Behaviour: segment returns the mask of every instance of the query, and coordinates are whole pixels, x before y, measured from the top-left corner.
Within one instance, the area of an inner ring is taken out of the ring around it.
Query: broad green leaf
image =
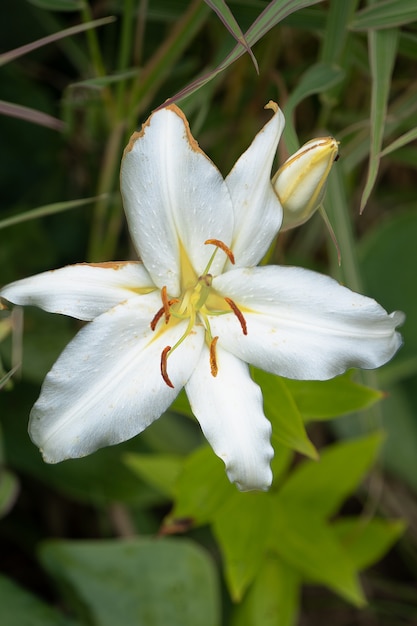
[[[272,554],[268,554],[264,560],[256,577],[241,604],[237,606],[232,618],[231,626],[295,626],[300,601],[300,583],[299,576],[292,567]]]
[[[215,12],[231,34],[233,35],[237,42],[244,45],[254,64],[257,73],[259,73],[259,69],[257,61],[240,28],[240,27],[230,9],[224,0],[204,0],[208,5]]]
[[[371,29],[385,29],[412,23],[417,20],[417,6],[414,0],[386,0],[374,4],[363,9],[356,14],[349,26],[350,30],[361,31]]]
[[[305,7],[315,5],[323,0],[292,0],[290,4],[287,0],[272,0],[247,31],[245,34],[246,43],[251,47],[276,25],[293,13]],[[241,44],[237,44],[234,48],[220,64],[214,69],[193,81],[169,100],[166,104],[177,101],[185,97],[190,95],[195,91],[214,78],[220,73],[226,69],[246,52],[246,48]]]
[[[6,515],[16,500],[19,489],[19,484],[15,475],[8,470],[0,468],[0,519]]]
[[[383,393],[352,381],[352,371],[327,381],[299,381],[286,379],[285,383],[305,421],[316,420],[325,420],[367,408],[383,398]]]
[[[182,456],[169,454],[141,454],[131,453],[125,455],[124,459],[127,466],[144,481],[149,484],[168,497],[172,497],[175,485],[183,466],[184,460]]]
[[[295,403],[282,378],[259,370],[254,370],[254,379],[260,386],[263,393],[265,414],[271,422],[273,430],[273,439],[286,446],[312,458],[319,458],[316,449],[308,438],[301,416]]]
[[[81,626],[81,623],[72,619],[64,617],[59,611],[49,606],[31,593],[25,590],[6,577],[0,574],[0,613],[2,626]]]
[[[281,488],[276,499],[284,510],[288,507],[295,508],[305,512],[311,511],[316,515],[326,517],[334,515],[346,497],[354,491],[374,461],[383,439],[380,433],[376,433],[363,438],[335,444],[323,450],[318,462],[306,461],[298,465]]]
[[[398,29],[388,29],[377,31],[373,30],[369,31],[369,48],[372,85],[371,96],[370,129],[371,143],[370,148],[368,172],[365,186],[360,203],[360,212],[362,212],[367,202],[375,184],[379,168],[380,156],[384,133],[391,83],[392,73],[396,56],[398,41]]]
[[[114,626],[118,623],[127,626],[219,626],[219,605],[218,588],[214,566],[208,554],[195,544],[184,539],[143,538],[129,541],[95,541],[87,542],[54,541],[43,543],[40,552],[41,562],[49,573],[59,584],[68,601],[88,623],[97,626]]]
[[[182,471],[177,481],[175,492],[175,504],[173,512],[169,516],[168,524],[178,518],[191,518],[196,525],[211,522],[218,511],[236,492],[236,487],[229,482],[226,475],[223,462],[217,457],[209,446],[203,446],[190,455],[186,460]]]
[[[215,516],[212,529],[223,554],[225,578],[233,601],[240,601],[248,587],[254,579],[264,558],[269,529],[271,501],[271,495],[262,492],[240,493],[236,491],[233,495]]]
[[[405,523],[399,519],[394,521],[381,519],[343,518],[337,521],[331,526],[336,538],[340,541],[344,548],[349,554],[357,569],[361,570],[369,567],[381,559],[389,550],[392,546],[402,535],[405,529]]]
[[[8,227],[27,221],[54,214],[88,205],[105,198],[108,194],[102,194],[104,195],[68,201],[58,202],[46,205],[0,220],[0,229]]]
[[[416,400],[403,386],[398,384],[390,388],[388,396],[381,407],[383,428],[387,434],[387,444],[384,448],[381,455],[381,464],[388,472],[394,474],[417,492],[417,427],[416,410],[417,404]],[[409,380],[412,387],[416,388],[416,376]]]
[[[299,144],[293,124],[291,120],[293,112],[297,105],[310,95],[321,93],[326,91],[338,84],[344,79],[345,74],[343,69],[328,63],[318,63],[311,66],[301,77],[297,85],[289,97],[285,105],[283,110],[286,120],[286,124],[283,135],[289,153],[293,153],[299,148]]]
[[[417,351],[417,324],[413,321],[417,319],[417,292],[413,287],[416,277],[416,264],[415,243],[417,236],[417,211],[413,210],[398,214],[394,214],[374,227],[367,237],[363,238],[359,248],[363,278],[365,283],[366,293],[382,303],[385,308],[390,311],[397,309],[402,310],[406,313],[406,321],[400,331],[404,339],[404,344],[395,359],[387,366],[387,376],[384,380],[384,385],[389,382],[388,373],[390,368],[395,368],[396,364],[400,365],[403,360],[416,357]]]
[[[283,509],[280,502],[276,500],[271,522],[272,531],[270,541],[270,547],[291,567],[307,581],[323,584],[337,593],[350,602],[357,606],[364,606],[365,600],[357,578],[355,568],[352,561],[335,538],[330,527],[312,513],[308,514],[299,510],[290,508]]]
[[[193,417],[193,413],[192,413],[188,399],[183,388],[171,406],[171,410],[178,413],[189,417]]]

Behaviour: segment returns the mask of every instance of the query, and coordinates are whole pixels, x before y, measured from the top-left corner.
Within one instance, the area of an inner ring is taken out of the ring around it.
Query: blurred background
[[[368,441],[371,432],[383,430],[386,438],[378,455],[373,445],[340,465],[340,476],[356,471],[354,457],[364,462],[338,506],[328,514],[329,524],[337,514],[391,520],[362,542],[356,568],[368,603],[364,605],[359,593],[331,583],[332,574],[305,568],[289,556],[278,554],[275,564],[261,565],[255,547],[243,581],[230,538],[223,533],[216,503],[206,512],[210,489],[187,501],[196,485],[173,485],[182,468],[192,467],[204,441],[182,400],[143,434],[122,445],[100,451],[88,458],[48,467],[27,435],[28,416],[47,371],[82,324],[74,320],[29,309],[0,312],[1,363],[0,432],[0,619],[2,625],[95,624],[286,626],[351,625],[411,626],[417,624],[417,295],[416,283],[417,199],[417,9],[413,1],[295,1],[231,0],[226,3],[175,0],[2,0],[0,11],[0,284],[71,263],[136,258],[126,227],[118,185],[120,158],[130,135],[159,106],[173,96],[189,118],[193,135],[225,176],[270,115],[263,107],[272,98],[285,111],[287,123],[273,171],[307,139],[332,134],[340,143],[340,157],[329,178],[324,207],[335,234],[341,257],[319,212],[303,226],[279,235],[269,262],[304,266],[332,275],[351,288],[376,298],[387,310],[403,310],[408,318],[403,328],[404,346],[392,362],[377,372],[359,373],[335,387],[305,387],[305,394],[347,395],[334,410],[302,411],[301,387],[288,387],[317,448],[335,445],[341,439]],[[222,472],[209,484],[223,503],[235,500]],[[305,462],[297,454],[277,453],[276,475]],[[356,385],[382,390],[385,398],[376,404],[371,393],[362,397]],[[245,32],[259,66],[235,40]],[[267,403],[281,403],[276,387],[264,390]],[[240,500],[235,506],[249,517],[254,500]],[[238,534],[243,519],[232,516],[230,535]],[[250,532],[241,543],[247,552],[253,538]],[[32,42],[51,35],[51,40],[37,47]]]

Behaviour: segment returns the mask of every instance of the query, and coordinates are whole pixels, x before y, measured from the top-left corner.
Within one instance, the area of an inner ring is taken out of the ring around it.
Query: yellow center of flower
[[[205,339],[209,349],[211,374],[215,377],[218,371],[216,348],[218,336],[213,337],[210,327],[208,315],[220,315],[233,312],[239,321],[243,334],[247,335],[247,326],[244,316],[236,304],[229,298],[220,296],[213,291],[212,286],[213,277],[209,271],[218,250],[222,250],[234,265],[234,257],[232,251],[222,241],[215,239],[208,239],[205,244],[215,245],[215,249],[202,275],[197,277],[184,252],[182,256],[182,296],[170,298],[165,286],[161,290],[162,306],[155,315],[150,324],[152,330],[155,331],[160,320],[164,317],[165,325],[177,323],[182,320],[188,320],[186,330],[174,346],[166,346],[161,353],[161,374],[167,386],[174,387],[168,375],[167,368],[168,357],[190,334],[196,324],[202,324],[205,329]]]

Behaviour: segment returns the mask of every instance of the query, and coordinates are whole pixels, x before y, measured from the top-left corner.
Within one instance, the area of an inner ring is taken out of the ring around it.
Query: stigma
[[[220,336],[213,337],[210,326],[210,317],[233,313],[241,327],[244,336],[248,333],[246,320],[242,312],[233,300],[224,296],[220,296],[212,288],[213,277],[210,272],[210,268],[219,249],[225,254],[231,263],[235,263],[233,252],[225,243],[217,239],[207,239],[204,245],[214,245],[215,249],[201,276],[199,276],[191,286],[187,286],[179,297],[170,297],[165,286],[161,290],[161,306],[155,314],[150,323],[151,330],[161,333],[182,321],[187,321],[186,329],[173,346],[168,345],[162,350],[160,362],[161,376],[168,387],[175,388],[168,374],[168,358],[187,338],[192,332],[195,326],[204,326],[205,341],[209,351],[210,373],[215,378],[218,373],[218,365],[216,348]]]

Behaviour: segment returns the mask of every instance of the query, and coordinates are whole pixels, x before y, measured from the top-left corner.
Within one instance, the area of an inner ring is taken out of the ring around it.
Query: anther
[[[169,387],[174,388],[174,386],[171,381],[168,375],[167,370],[167,361],[169,353],[171,349],[171,346],[166,346],[163,350],[161,354],[161,374],[164,381]]]
[[[164,313],[164,307],[161,307],[157,312],[153,318],[150,323],[151,330],[154,331],[159,320],[160,320]]]
[[[216,345],[219,338],[220,337],[216,336],[212,339],[210,346],[210,360],[211,376],[216,377],[218,372],[218,368],[216,354]]]
[[[210,244],[214,245],[222,250],[227,256],[232,264],[235,264],[235,261],[233,253],[229,247],[223,242],[221,240],[215,239],[209,239],[204,242],[206,244]]]
[[[225,300],[232,310],[235,315],[238,319],[242,328],[243,335],[247,335],[247,326],[246,321],[242,313],[238,307],[234,302],[234,301],[229,298],[225,297]]]

